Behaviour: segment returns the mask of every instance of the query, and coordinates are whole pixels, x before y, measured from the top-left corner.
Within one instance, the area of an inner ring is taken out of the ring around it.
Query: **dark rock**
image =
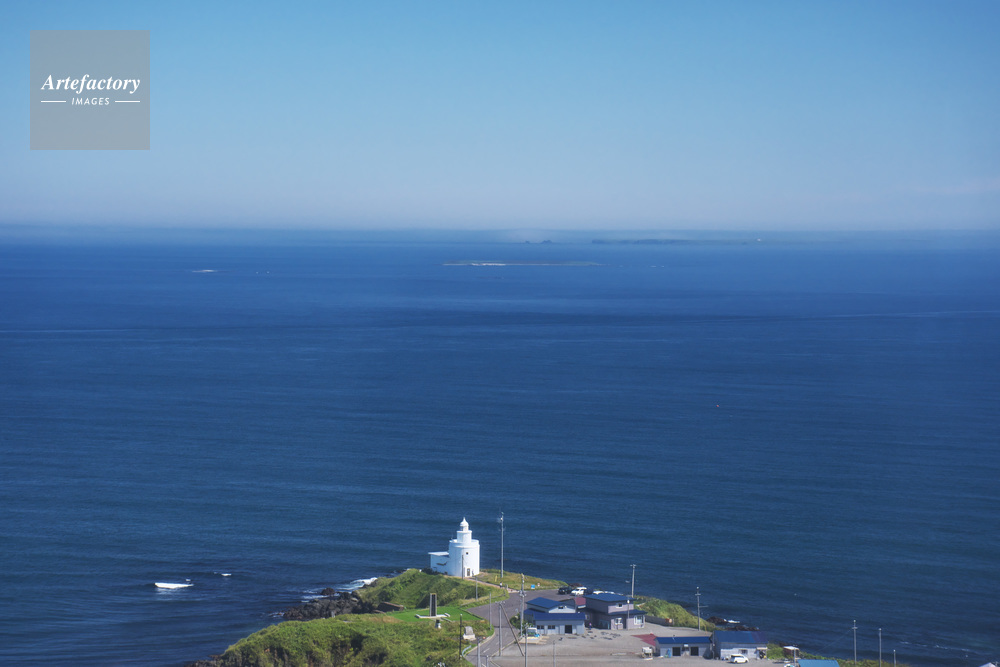
[[[332,617],[347,614],[361,614],[372,613],[376,611],[373,605],[362,600],[357,593],[353,591],[349,593],[340,593],[338,597],[326,597],[314,600],[302,605],[285,610],[281,615],[287,620],[305,621]]]
[[[707,621],[715,625],[727,625],[728,621],[721,617],[716,616],[712,616],[707,619]]]

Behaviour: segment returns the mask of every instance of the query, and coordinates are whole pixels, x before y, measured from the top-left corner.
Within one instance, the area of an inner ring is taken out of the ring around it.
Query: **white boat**
[[[175,583],[155,582],[155,587],[165,589],[177,589],[189,587],[194,585],[191,583]]]

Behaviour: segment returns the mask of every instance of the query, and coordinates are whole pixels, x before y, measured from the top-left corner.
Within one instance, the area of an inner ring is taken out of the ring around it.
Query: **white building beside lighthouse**
[[[449,541],[448,551],[434,552],[429,552],[430,560],[430,569],[437,572],[463,578],[477,575],[480,570],[480,548],[479,541],[472,538],[468,522],[463,518],[455,538]]]

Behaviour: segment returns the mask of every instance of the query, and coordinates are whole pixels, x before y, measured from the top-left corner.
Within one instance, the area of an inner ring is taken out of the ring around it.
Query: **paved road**
[[[474,614],[489,621],[497,630],[492,637],[483,640],[480,646],[466,654],[467,660],[472,664],[476,664],[478,655],[483,666],[487,664],[489,656],[507,657],[513,655],[520,657],[523,665],[523,655],[515,640],[518,628],[510,628],[506,620],[512,616],[520,613],[521,607],[520,591],[512,590],[507,600],[468,609]],[[524,600],[529,600],[539,597],[554,597],[555,590],[526,590]],[[505,619],[501,627],[500,619]],[[490,664],[499,664],[492,661]]]

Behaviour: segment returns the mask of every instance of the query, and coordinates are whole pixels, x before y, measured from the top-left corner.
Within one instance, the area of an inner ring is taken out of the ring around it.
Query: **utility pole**
[[[857,643],[856,630],[857,632],[856,620],[853,621],[854,641],[854,662],[856,667],[857,661]]]
[[[522,572],[521,577],[521,584],[520,595],[521,601],[520,624],[520,632],[522,639],[524,635],[524,609],[525,605],[524,596],[525,598],[524,589],[524,576]]]
[[[502,641],[504,613],[503,603],[501,600],[498,604],[498,611],[499,631],[500,629],[499,638],[499,646],[497,655],[502,657],[503,639]]]
[[[701,629],[700,606],[700,587],[696,587],[697,612],[698,622],[698,626],[699,632]]]
[[[631,597],[634,598],[635,571],[636,565],[637,564],[631,564],[632,571],[631,592]]]
[[[500,525],[501,529],[501,580],[503,579],[504,573],[504,517],[502,511],[499,520]]]
[[[524,654],[524,665],[527,667],[527,646],[528,644],[525,635],[524,628],[525,618],[524,620],[525,604],[524,581],[524,576],[522,572],[521,577],[521,590],[520,594],[521,598],[520,629],[521,640],[523,641],[524,647],[523,656]]]
[[[882,628],[878,628],[879,644],[879,667],[882,667]]]

